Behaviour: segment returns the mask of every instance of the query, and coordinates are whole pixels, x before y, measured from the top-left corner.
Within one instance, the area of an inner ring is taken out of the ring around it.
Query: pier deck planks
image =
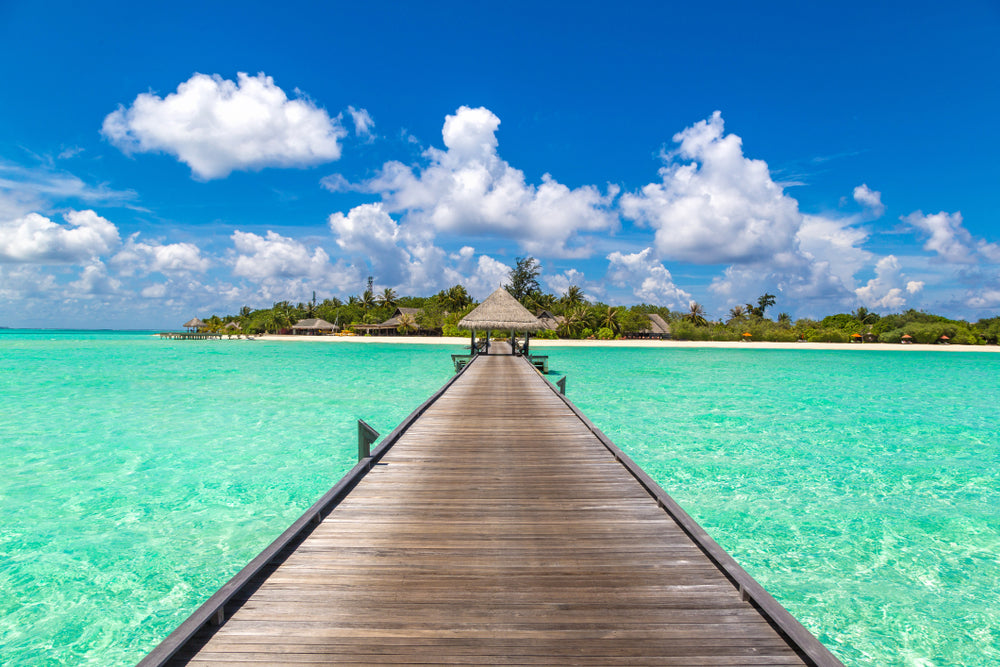
[[[748,602],[525,361],[509,356],[483,356],[403,434],[382,460],[294,551],[260,576],[260,585],[222,627],[206,629],[173,659],[179,664],[260,664],[540,664],[775,665],[804,664],[803,659]]]

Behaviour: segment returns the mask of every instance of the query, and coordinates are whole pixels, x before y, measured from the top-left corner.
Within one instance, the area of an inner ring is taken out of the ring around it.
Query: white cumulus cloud
[[[168,273],[182,273],[187,272],[202,273],[208,270],[211,263],[194,244],[185,242],[170,244],[152,244],[139,242],[137,232],[129,238],[119,252],[112,258],[111,263],[118,267],[121,275],[146,274],[151,272]]]
[[[691,300],[691,295],[674,284],[670,273],[663,264],[654,258],[652,248],[646,248],[640,252],[629,254],[614,252],[607,256],[609,263],[608,278],[615,286],[631,288],[634,295],[645,302],[674,308],[688,304]]]
[[[924,283],[920,281],[907,281],[901,271],[901,266],[898,259],[893,255],[889,255],[879,260],[875,268],[875,278],[869,280],[865,286],[857,288],[855,292],[859,300],[867,307],[883,311],[901,309],[907,302],[907,294],[912,295],[916,294],[923,289]]]
[[[90,210],[68,212],[63,216],[67,224],[60,224],[35,212],[8,222],[0,222],[0,263],[68,264],[85,262],[110,252],[120,244],[119,232],[114,224]]]
[[[784,194],[783,189],[771,179],[767,163],[744,157],[741,138],[733,134],[725,135],[722,114],[718,112],[675,135],[672,140],[679,145],[675,152],[664,155],[666,163],[660,171],[661,182],[645,185],[639,193],[622,195],[621,206],[624,216],[655,229],[655,249],[660,257],[700,264],[744,263],[759,261],[792,249],[797,231],[802,221],[796,200]]]
[[[387,162],[377,177],[363,184],[362,189],[381,194],[387,211],[404,213],[404,223],[436,231],[465,235],[497,236],[515,239],[526,252],[540,255],[581,257],[590,255],[585,233],[612,231],[617,225],[617,218],[608,210],[618,190],[612,186],[604,196],[593,185],[570,189],[546,173],[538,185],[526,183],[524,173],[498,157],[496,132],[501,120],[488,109],[463,107],[446,117],[442,132],[446,150],[428,149],[424,154],[430,164],[416,171],[399,162]],[[343,182],[333,181],[327,187],[343,187]]]
[[[866,184],[862,184],[854,189],[853,194],[855,201],[870,210],[876,217],[880,217],[885,211],[885,207],[881,200],[881,192],[871,190]]]
[[[945,261],[957,264],[975,264],[978,258],[984,258],[992,262],[1000,262],[1000,246],[981,239],[974,239],[963,225],[963,219],[960,212],[949,214],[942,211],[936,214],[924,215],[920,210],[901,218],[906,223],[924,234],[927,238],[922,248],[934,252]]]
[[[336,235],[338,246],[367,262],[371,268],[373,276],[377,278],[380,284],[397,285],[407,279],[406,272],[410,263],[410,254],[398,244],[403,240],[398,225],[385,210],[381,203],[361,205],[350,210],[346,215],[340,212],[332,214],[328,221],[331,231]]]
[[[108,275],[106,266],[101,262],[96,260],[83,268],[79,278],[68,285],[71,291],[72,296],[86,298],[111,295],[119,292],[122,286],[121,281]]]
[[[261,299],[294,300],[307,300],[312,290],[326,290],[338,293],[357,288],[361,281],[361,273],[356,268],[341,261],[331,263],[329,255],[320,247],[310,248],[300,241],[269,231],[264,236],[237,230],[232,235],[236,257],[233,262],[233,275],[256,282],[257,290],[254,296]],[[246,300],[250,294],[241,292]]]
[[[105,118],[101,133],[125,153],[162,152],[173,155],[190,167],[195,176],[205,180],[225,177],[234,170],[257,170],[267,167],[305,167],[338,159],[342,153],[339,140],[346,135],[345,130],[323,110],[307,99],[291,99],[264,72],[252,77],[241,71],[236,82],[214,75],[196,74],[178,86],[177,91],[162,98],[152,93],[139,94],[130,107],[121,106]]]

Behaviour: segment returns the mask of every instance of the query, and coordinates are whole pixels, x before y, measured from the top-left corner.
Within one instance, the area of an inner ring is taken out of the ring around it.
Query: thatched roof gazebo
[[[196,317],[190,320],[181,326],[193,331],[203,328],[207,327],[207,323]]]
[[[292,328],[293,334],[304,335],[318,335],[335,332],[337,328],[335,325],[324,320],[316,318],[311,318],[298,321]]]
[[[486,352],[489,353],[489,330],[507,330],[511,331],[512,353],[516,352],[514,344],[514,332],[528,333],[544,329],[545,325],[503,288],[498,288],[459,322],[459,327],[472,330],[472,349],[475,350],[475,331],[486,331]],[[527,353],[528,339],[526,334],[524,352]]]

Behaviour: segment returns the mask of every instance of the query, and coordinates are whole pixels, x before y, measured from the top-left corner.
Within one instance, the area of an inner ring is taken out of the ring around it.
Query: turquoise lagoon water
[[[359,416],[385,434],[451,376],[449,346],[213,341],[161,341],[146,334],[0,331],[0,497],[5,515],[0,534],[0,653],[5,664],[111,664],[136,662],[353,465]],[[570,397],[699,521],[752,574],[848,665],[1000,665],[1000,439],[995,432],[1000,421],[999,354],[677,349],[548,348],[555,379],[566,373]]]

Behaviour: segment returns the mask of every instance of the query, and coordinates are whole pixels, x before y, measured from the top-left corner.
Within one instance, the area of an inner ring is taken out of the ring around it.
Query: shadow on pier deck
[[[371,455],[270,547],[152,652],[142,664],[263,663],[311,663],[771,665],[840,663],[709,538],[679,507],[522,358],[510,356],[480,356],[390,435]]]

